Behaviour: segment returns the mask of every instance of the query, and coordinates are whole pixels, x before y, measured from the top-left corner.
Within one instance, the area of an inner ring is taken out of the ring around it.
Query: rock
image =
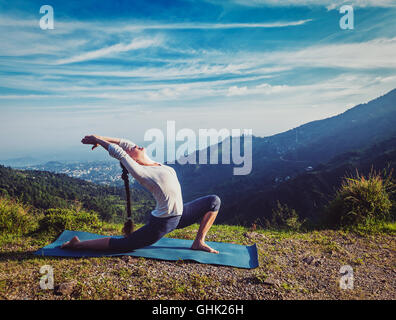
[[[60,295],[70,295],[73,291],[77,283],[77,281],[73,280],[73,281],[60,284],[60,285],[55,286],[54,291],[55,294]]]
[[[273,279],[269,278],[268,278],[262,282],[264,283],[262,284],[270,286],[275,286],[277,283],[277,281]]]
[[[321,261],[318,259],[319,260],[315,260],[314,265],[317,267],[321,265]]]
[[[306,256],[303,260],[305,263],[310,264],[314,261],[314,258],[311,256],[307,257]]]
[[[261,235],[259,233],[255,232],[247,232],[243,234],[245,235],[244,236],[250,239],[256,239],[261,237]]]
[[[131,256],[122,256],[122,260],[126,263],[129,263],[133,261],[131,260],[133,260]]]

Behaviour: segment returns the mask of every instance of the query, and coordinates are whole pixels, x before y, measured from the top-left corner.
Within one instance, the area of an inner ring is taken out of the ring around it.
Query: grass
[[[80,230],[89,230],[105,235],[121,235],[122,224],[100,222],[95,224],[95,229],[90,229],[89,223],[93,220],[84,213],[80,219],[70,220],[69,212],[61,211],[62,219],[55,217],[50,218],[61,222],[59,229],[41,230],[39,220],[46,216],[29,214],[30,208],[13,201],[4,202],[0,198],[1,213],[17,222],[15,232],[11,224],[3,223],[3,228],[0,234],[0,299],[185,299],[349,299],[354,298],[395,299],[395,281],[392,276],[395,269],[393,252],[396,250],[395,235],[396,223],[386,222],[375,228],[355,228],[335,230],[316,230],[308,231],[274,230],[225,225],[213,225],[206,240],[249,245],[257,243],[260,267],[252,270],[206,265],[181,260],[173,262],[131,257],[64,258],[33,256],[32,252],[53,241],[65,226]],[[75,281],[72,293],[58,295],[52,290],[42,290],[39,286],[41,275],[39,271],[42,265],[49,265],[53,267],[55,285]],[[355,291],[347,292],[340,290],[337,285],[340,276],[338,272],[342,265],[351,265],[359,280]],[[167,237],[186,239],[194,239],[199,226],[195,224],[186,228],[174,230]],[[25,222],[32,222],[32,226],[23,226]],[[137,224],[138,229],[143,224]]]
[[[0,268],[0,298],[5,299],[186,299],[272,299],[297,298],[301,299],[320,298],[340,299],[352,297],[341,291],[332,283],[336,283],[340,266],[347,263],[357,270],[367,267],[367,282],[372,276],[369,269],[373,268],[380,278],[385,276],[380,271],[392,267],[391,256],[384,260],[384,255],[395,248],[394,237],[388,234],[382,234],[376,237],[362,237],[354,232],[346,231],[278,232],[263,230],[255,230],[255,239],[247,237],[251,230],[238,226],[215,225],[208,235],[208,240],[248,244],[257,243],[259,251],[260,267],[252,270],[210,266],[185,261],[169,262],[130,257],[126,262],[118,257],[65,259],[52,257],[35,257],[31,252],[54,240],[53,236],[42,234],[40,240],[30,235],[1,235]],[[65,295],[56,295],[52,290],[41,290],[38,285],[40,277],[39,270],[44,263],[54,268],[55,284],[77,280],[72,293]],[[192,240],[198,229],[198,225],[193,225],[188,228],[172,232],[169,236]],[[374,287],[372,292],[356,291],[368,295],[382,294],[385,298],[390,294],[395,299],[394,292],[389,288]],[[101,233],[110,235],[118,232],[123,225],[104,224]],[[309,256],[325,261],[318,267],[304,262],[303,258]],[[267,279],[276,279],[272,285],[268,284]],[[325,291],[321,290],[322,286],[328,287]]]

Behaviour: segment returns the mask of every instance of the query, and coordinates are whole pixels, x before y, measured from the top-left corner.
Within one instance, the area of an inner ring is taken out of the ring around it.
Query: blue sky
[[[167,119],[176,121],[176,128],[252,129],[254,135],[266,136],[281,132],[308,122],[338,114],[355,105],[377,97],[396,87],[396,1],[380,0],[358,0],[345,2],[354,7],[354,30],[342,30],[339,26],[341,1],[295,0],[276,1],[272,0],[249,0],[107,1],[0,1],[0,69],[1,159],[64,150],[87,151],[79,142],[85,134],[126,137],[141,144],[146,129],[155,128],[165,129]],[[41,30],[39,9],[44,4],[52,5],[55,16],[55,30]]]

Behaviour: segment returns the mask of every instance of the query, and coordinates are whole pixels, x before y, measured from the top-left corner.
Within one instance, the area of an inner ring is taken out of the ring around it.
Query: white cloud
[[[230,86],[232,87],[229,87],[227,95],[230,96],[239,95],[243,95],[247,93],[248,91],[247,87],[246,86],[242,87],[234,86]]]
[[[139,30],[158,29],[162,30],[169,29],[232,29],[255,28],[275,28],[282,27],[297,26],[305,24],[312,21],[312,19],[303,19],[305,20],[280,21],[268,23],[199,23],[201,22],[193,23],[181,23],[173,24],[175,23],[157,24],[156,23],[150,24],[125,24],[121,27],[123,31]]]
[[[4,107],[10,101],[24,105],[28,101],[37,107],[41,101],[49,105],[71,105],[81,101],[84,108],[88,105],[96,107],[125,108],[126,112],[131,105],[137,103],[150,110],[164,109],[164,117],[177,117],[177,111],[166,113],[170,105],[176,105],[175,109],[185,107],[197,111],[205,104],[215,119],[221,119],[220,113],[229,109],[230,118],[226,121],[249,121],[260,129],[259,116],[275,119],[269,126],[286,129],[292,125],[343,112],[346,107],[366,101],[396,87],[396,76],[391,74],[392,68],[396,68],[396,38],[384,38],[361,42],[312,45],[301,49],[258,52],[243,48],[239,51],[228,52],[217,49],[184,47],[178,38],[155,38],[143,37],[145,33],[131,33],[151,26],[147,25],[116,23],[112,26],[88,24],[74,28],[72,24],[64,24],[71,33],[86,27],[87,36],[74,33],[65,38],[66,30],[59,36],[52,36],[53,42],[45,42],[47,33],[26,30],[7,32],[0,32],[0,38],[6,41],[0,52],[17,52],[21,55],[17,58],[1,57],[2,70],[11,72],[0,79],[0,86],[13,89],[26,90],[35,94],[20,95],[12,93],[0,97]],[[100,68],[93,64],[75,66],[70,63],[112,56],[125,52],[158,46],[171,53],[167,56],[142,56],[142,67],[131,67],[136,58],[132,53],[126,57],[126,62],[132,61],[131,66],[105,65]],[[337,69],[338,74],[343,71],[342,76],[331,78],[326,76],[305,85],[292,84],[281,72],[286,72],[292,78],[298,68],[304,68],[309,73],[323,67]],[[276,24],[202,24],[198,25],[178,24],[168,25],[168,28],[237,28],[271,27]],[[138,37],[132,41],[120,40],[116,45],[106,46],[109,38],[124,39],[131,34]],[[22,57],[31,53],[44,53],[51,46],[50,57]],[[252,111],[243,119],[238,117],[240,105]],[[12,74],[12,70],[22,70],[28,74]],[[94,44],[101,47],[96,50],[85,49]],[[95,37],[90,36],[96,26]],[[154,25],[150,28],[158,28],[162,25]],[[279,119],[291,118],[284,122]],[[382,69],[387,71],[382,77]],[[127,78],[139,78],[131,81]]]
[[[124,69],[113,66],[106,66],[98,70],[97,66],[93,65],[75,67],[71,66],[57,67],[45,66],[38,68],[34,65],[28,65],[24,67],[24,71],[33,73],[29,75],[9,75],[0,79],[0,86],[18,89],[45,91],[54,94],[66,94],[72,97],[78,92],[78,96],[85,95],[92,97],[121,100],[126,101],[128,97],[159,100],[163,99],[167,100],[185,97],[206,97],[219,95],[228,96],[239,96],[257,94],[263,94],[267,95],[285,90],[283,85],[271,86],[267,80],[264,85],[257,82],[279,75],[283,71],[287,71],[291,74],[295,68],[307,67],[314,68],[328,67],[360,72],[365,71],[370,72],[377,68],[396,69],[396,62],[394,58],[396,50],[396,38],[386,39],[382,38],[358,43],[348,43],[329,45],[316,45],[293,51],[276,51],[259,53],[246,51],[235,52],[231,55],[220,52],[200,54],[200,58],[197,62],[171,63],[171,62],[153,67],[144,67]],[[162,44],[155,39],[138,39],[126,44],[122,43],[71,57],[57,62],[68,63],[92,59],[142,47]],[[183,87],[181,83],[168,82],[175,79],[185,80],[184,85],[188,84],[183,90],[177,89]],[[67,82],[67,76],[81,76],[75,78],[72,83]],[[142,79],[137,82],[128,82],[129,77]],[[107,77],[105,84],[101,83],[97,77]],[[383,83],[392,83],[394,78],[390,77],[388,81],[383,79]],[[124,94],[116,95],[125,90]],[[285,79],[285,86],[289,83]]]
[[[396,38],[389,39],[381,38],[359,43],[351,43],[315,46],[300,50],[294,53],[287,52],[283,54],[284,62],[296,65],[308,65],[313,67],[317,66],[330,67],[335,67],[359,69],[380,68],[396,68],[396,62],[395,56],[396,52]]]
[[[263,83],[263,84],[258,85],[255,87],[255,91],[256,93],[267,94],[276,94],[280,93],[288,88],[288,86],[286,85],[271,85],[267,83]]]
[[[241,5],[253,7],[258,6],[321,6],[325,7],[330,10],[333,9],[338,8],[344,4],[348,4],[357,7],[396,7],[396,4],[394,0],[334,0],[274,0],[233,0],[234,3]],[[220,4],[227,4],[227,0],[223,1],[216,0],[212,1],[208,1]]]
[[[311,67],[342,68],[363,70],[367,69],[382,68],[396,68],[396,61],[395,57],[396,51],[396,37],[394,38],[379,38],[363,42],[340,43],[336,44],[313,45],[299,50],[282,50],[263,53],[246,53],[242,52],[238,55],[235,55],[233,63],[238,63],[238,61],[258,61],[263,65],[270,65],[281,68]]]
[[[240,76],[229,80],[220,80],[223,82],[247,81],[265,78],[270,78],[274,74],[292,69],[289,67],[264,67],[258,62],[247,65],[241,64],[235,64],[225,61],[223,65],[219,65],[209,60],[205,63],[194,64],[186,62],[182,64],[169,64],[165,66],[132,68],[125,70],[116,70],[113,68],[98,70],[96,66],[92,67],[83,67],[76,69],[50,69],[42,70],[43,74],[48,73],[59,76],[105,77],[115,78],[145,78],[145,80],[167,80],[182,79],[200,81],[196,79],[203,79],[209,77],[231,75]],[[219,80],[205,80],[211,82]],[[142,84],[135,84],[139,86]]]
[[[382,87],[389,89],[396,86],[394,75],[378,76],[382,72],[372,72],[378,68],[396,68],[396,61],[393,56],[396,51],[396,38],[390,39],[378,39],[360,43],[314,46],[308,47],[294,52],[284,51],[261,53],[240,52],[230,56],[218,54],[204,57],[205,63],[169,65],[149,68],[144,67],[130,70],[115,70],[111,67],[98,71],[96,66],[43,69],[41,74],[28,76],[10,75],[0,80],[0,86],[11,88],[42,91],[44,87],[47,93],[60,96],[102,99],[121,102],[136,101],[143,103],[150,101],[158,103],[168,101],[196,101],[219,97],[232,97],[236,99],[267,99],[269,95],[281,101],[286,96],[302,95],[299,91],[306,92],[306,104],[318,105],[319,101],[309,102],[310,93],[317,92],[322,96],[334,97],[353,95],[371,85],[375,85],[377,90]],[[292,76],[293,68],[312,67],[331,67],[344,69],[344,74],[334,80],[316,81],[312,84],[304,85],[289,85],[289,81],[276,85],[271,84],[271,77],[287,70]],[[70,75],[81,75],[72,84],[47,78],[46,74],[61,78]],[[137,77],[143,80],[131,82],[127,81],[127,77]],[[109,77],[104,84],[95,76]],[[185,79],[184,83],[168,81],[176,79]],[[12,95],[8,99],[17,99],[18,95]],[[217,60],[222,60],[224,64],[218,65]],[[51,98],[50,94],[42,98]],[[223,79],[231,74],[231,78]],[[30,97],[36,99],[39,95]],[[120,81],[119,77],[126,77]]]
[[[68,96],[64,95],[55,95],[37,94],[18,95],[11,95],[5,94],[7,95],[0,95],[0,99],[3,100],[29,100],[34,99],[53,98],[65,98]]]
[[[133,39],[129,44],[120,43],[107,47],[77,55],[73,57],[64,59],[57,60],[55,64],[66,64],[96,59],[99,58],[117,53],[147,48],[153,46],[158,46],[163,42],[158,38],[153,39]]]

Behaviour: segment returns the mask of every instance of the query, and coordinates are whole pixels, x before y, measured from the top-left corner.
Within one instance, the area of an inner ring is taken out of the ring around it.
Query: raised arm
[[[126,139],[120,138],[116,138],[100,136],[95,136],[101,140],[106,141],[106,142],[116,144],[126,151],[129,151],[133,149],[136,145],[135,143]]]
[[[109,143],[114,143],[119,145],[121,139],[119,138],[106,137],[102,136],[95,136],[100,139],[108,142]]]
[[[103,137],[94,135],[90,135],[83,138],[81,142],[84,144],[89,144],[93,145],[92,149],[96,148],[99,145],[106,149],[112,157],[120,161],[126,168],[130,172],[132,176],[140,182],[141,178],[145,179],[149,177],[148,174],[147,169],[143,166],[139,164],[128,155],[124,148],[122,148],[119,144],[124,145],[124,147],[134,147],[135,145],[127,140],[114,138],[108,138],[108,140]],[[117,141],[118,143],[114,142],[114,144],[108,141]]]

